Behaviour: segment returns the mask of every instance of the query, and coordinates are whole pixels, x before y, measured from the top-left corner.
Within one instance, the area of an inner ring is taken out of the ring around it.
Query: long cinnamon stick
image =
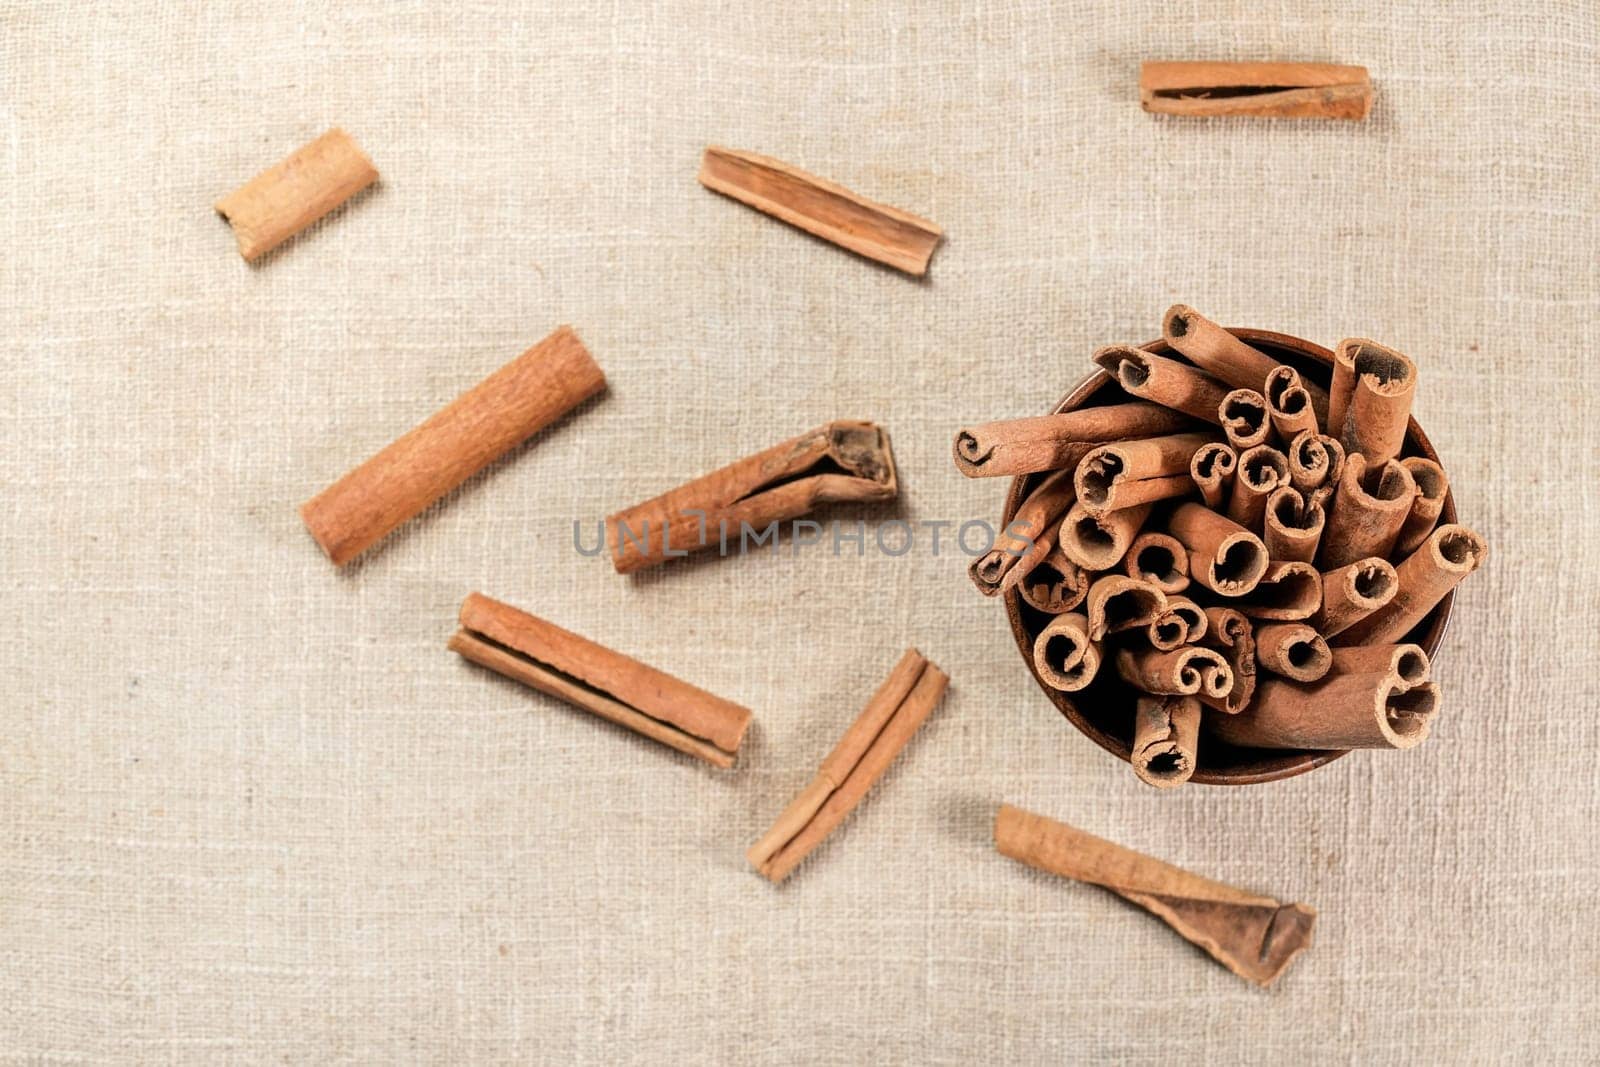
[[[1265,986],[1278,978],[1297,954],[1311,945],[1316,911],[1306,904],[1286,904],[1204,878],[1058,822],[1003,804],[996,818],[994,836],[999,853],[1043,871],[1107,889],[1155,914],[1186,939],[1243,979]]]
[[[1244,747],[1338,750],[1362,748],[1411,748],[1425,740],[1438,706],[1439,690],[1433,683],[1409,684],[1393,669],[1367,673],[1331,672],[1320,681],[1309,685],[1274,678],[1261,680],[1253,704],[1239,715],[1210,717],[1208,729],[1228,743]]]
[[[1223,653],[1234,681],[1228,692],[1218,699],[1200,693],[1200,700],[1209,707],[1227,714],[1237,714],[1253,700],[1256,683],[1256,663],[1254,627],[1250,619],[1236,609],[1227,607],[1207,607],[1205,611],[1209,625],[1200,637],[1200,642]]]
[[[1392,600],[1339,634],[1337,645],[1384,644],[1401,640],[1415,626],[1463,579],[1483,564],[1488,554],[1487,545],[1477,533],[1462,524],[1448,524],[1435,529],[1417,550],[1395,567],[1397,591]]]
[[[1065,692],[1082,690],[1093,681],[1100,667],[1103,653],[1101,642],[1090,636],[1088,618],[1082,613],[1070,612],[1053,618],[1040,632],[1033,646],[1033,660],[1039,675],[1048,686]]]
[[[732,765],[752,717],[749,710],[642,663],[491,598],[473,592],[460,607],[460,630],[451,637],[448,647],[465,658],[724,769]]]
[[[1136,701],[1134,732],[1130,762],[1137,776],[1143,781],[1159,788],[1172,788],[1187,781],[1195,770],[1201,705],[1194,696],[1146,695]]]
[[[866,199],[846,188],[769,156],[715,146],[705,148],[699,178],[702,185],[842,247],[915,276],[925,275],[931,254],[942,236],[942,229],[930,221],[892,207]]]
[[[1174,432],[1192,424],[1183,413],[1141,400],[1125,403],[1081,408],[1061,413],[992,422],[963,428],[957,432],[953,447],[955,465],[967,477],[996,477],[1060,469],[1076,462],[1080,444],[1149,437]]]
[[[564,325],[301,506],[301,516],[308,530],[334,564],[341,567],[489,464],[605,387],[605,376],[573,331]]]
[[[1180,411],[1192,418],[1220,425],[1220,407],[1229,390],[1226,386],[1188,364],[1154,354],[1133,346],[1111,345],[1094,352],[1093,361],[1113,376],[1127,394]]]
[[[1186,433],[1104,444],[1089,452],[1078,464],[1074,478],[1078,502],[1091,513],[1097,515],[1190,493],[1194,486],[1189,474],[1192,457],[1199,448],[1217,441],[1212,433]]]
[[[1328,418],[1341,417],[1343,422],[1328,422],[1328,431],[1339,438],[1347,454],[1362,453],[1371,467],[1379,467],[1402,452],[1418,375],[1412,361],[1397,350],[1366,339],[1345,339],[1336,348]]]
[[[754,845],[747,856],[762,876],[775,883],[783,881],[852,812],[941,701],[949,683],[948,675],[912,649],[820,768],[816,780],[780,818],[773,830]],[[914,682],[902,693],[902,684],[914,673]]]
[[[1374,557],[1361,560],[1322,574],[1323,606],[1308,621],[1324,638],[1332,638],[1389,603],[1399,590],[1396,569],[1384,559]]]
[[[328,214],[379,179],[376,168],[345,131],[334,128],[311,141],[217,202],[213,209],[232,225],[242,258],[254,262]]]
[[[1259,391],[1264,388],[1267,378],[1279,365],[1277,360],[1248,344],[1189,306],[1178,304],[1168,309],[1163,318],[1163,338],[1175,349],[1208,373],[1235,388]],[[1328,405],[1328,394],[1313,383],[1303,382],[1319,424],[1324,424]]]
[[[1365,67],[1327,64],[1193,61],[1147,61],[1142,64],[1140,82],[1141,106],[1148,112],[1200,117],[1229,116],[1363,120],[1369,115],[1374,93]]]
[[[1388,558],[1402,527],[1411,511],[1416,488],[1411,473],[1396,461],[1390,460],[1370,466],[1365,455],[1358,452],[1348,456],[1328,516],[1318,561],[1324,569],[1332,569],[1368,557]]]
[[[874,423],[840,420],[828,424],[730,464],[650,500],[607,517],[607,534],[615,571],[626,574],[691,552],[742,541],[747,530],[760,534],[768,526],[803,515],[825,502],[860,502],[892,499],[897,493],[897,477],[887,432]]]
[[[1237,453],[1228,445],[1217,443],[1207,445],[1196,451],[1191,461],[1190,474],[1208,508],[1219,511],[1224,509],[1225,502],[1231,493],[1237,462]]]
[[[1184,545],[1189,555],[1191,575],[1205,587],[1224,596],[1241,596],[1253,589],[1267,570],[1268,558],[1264,544],[1255,535],[1227,518],[1195,503],[1185,503],[1176,508],[1168,522],[1168,531]]]

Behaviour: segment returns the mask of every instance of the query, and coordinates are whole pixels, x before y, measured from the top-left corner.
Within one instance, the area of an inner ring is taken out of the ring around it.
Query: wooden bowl
[[[1038,634],[1051,617],[1026,606],[1015,587],[1004,594],[1008,617],[1020,654],[1035,680],[1068,722],[1104,749],[1126,762],[1130,758],[1136,693],[1107,663],[1089,687],[1071,695],[1050,687],[1040,679],[1031,654]],[[1294,777],[1344,756],[1345,751],[1247,749],[1226,745],[1203,731],[1193,781],[1207,784],[1246,785]],[[1229,332],[1299,371],[1303,377],[1327,387],[1331,378],[1333,352],[1301,338],[1262,330],[1229,328]],[[1053,408],[1056,413],[1130,399],[1106,371],[1098,370],[1088,376]],[[1406,637],[1434,657],[1447,627],[1454,600],[1453,591]],[[1002,527],[1011,522],[1023,499],[1045,477],[1044,473],[1014,477],[1006,502]],[[1420,455],[1438,462],[1438,455],[1414,418],[1409,424],[1404,455]],[[1453,495],[1447,491],[1439,521],[1440,525],[1457,521]],[[1149,352],[1183,359],[1159,339],[1141,346]]]

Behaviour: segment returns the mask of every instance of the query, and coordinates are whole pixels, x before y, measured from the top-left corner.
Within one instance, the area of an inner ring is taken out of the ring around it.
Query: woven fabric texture
[[[1266,3],[448,5],[12,2],[0,5],[0,374],[5,727],[0,742],[0,1060],[186,1062],[458,1061],[812,1063],[1433,1061],[1593,1062],[1600,1057],[1600,859],[1594,635],[1600,623],[1600,380],[1591,348],[1600,331],[1600,20],[1591,1]],[[1436,670],[1448,700],[1430,741],[1414,751],[1357,754],[1291,782],[1155,792],[1065,724],[1022,668],[998,604],[974,594],[960,553],[805,550],[678,564],[629,580],[573,550],[573,528],[831,418],[872,418],[891,431],[903,492],[894,506],[823,512],[822,519],[925,522],[997,518],[1005,484],[960,478],[948,454],[958,424],[1045,411],[1086,371],[1095,346],[1149,340],[1175,301],[1223,321],[1315,338],[1375,337],[1414,356],[1423,376],[1415,411],[1447,462],[1461,515],[1492,542],[1491,563],[1465,586]],[[610,377],[611,388],[339,573],[323,559],[296,516],[301,501],[561,323],[572,323]],[[736,771],[720,773],[464,663],[443,649],[461,597],[477,588],[753,707],[757,719]],[[1007,800],[1217,878],[1320,909],[1316,943],[1270,991],[1249,988],[1150,917],[1104,892],[1031,872],[993,852],[989,826]],[[852,819],[781,889],[753,875],[742,852],[800,786],[900,652],[913,643],[952,674],[950,697]],[[948,234],[923,282],[868,263],[699,187],[694,176],[707,143],[766,152],[941,224]],[[1367,123],[1157,119],[1136,104],[1139,60],[1184,57],[1361,62],[1379,94]],[[348,129],[383,173],[380,186],[253,268],[211,203],[332,125]]]

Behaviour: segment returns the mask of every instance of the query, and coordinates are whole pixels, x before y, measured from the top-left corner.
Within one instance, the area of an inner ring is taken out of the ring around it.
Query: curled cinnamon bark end
[[[1300,903],[1285,904],[1207,879],[1056,821],[1003,804],[995,820],[994,839],[999,853],[1039,870],[1103,888],[1146,909],[1239,977],[1264,987],[1278,978],[1297,954],[1311,946],[1316,909]]]
[[[1245,451],[1239,455],[1237,472],[1227,512],[1229,518],[1243,527],[1254,530],[1262,527],[1268,499],[1277,488],[1288,484],[1289,478],[1286,457],[1276,449],[1265,445],[1259,445]]]
[[[714,546],[741,544],[747,534],[760,535],[775,524],[804,515],[824,502],[866,502],[892,499],[897,493],[897,477],[887,432],[875,424],[841,419],[733,463],[643,503],[606,518],[607,536],[616,572],[628,573]]]
[[[1372,467],[1379,467],[1401,453],[1418,378],[1415,366],[1408,357],[1394,349],[1367,339],[1346,339],[1336,347],[1329,417],[1342,417],[1342,422],[1329,422],[1328,431],[1339,437],[1347,454],[1362,453]]]
[[[1419,623],[1468,575],[1480,567],[1487,557],[1487,545],[1477,533],[1463,525],[1449,524],[1436,528],[1417,550],[1396,566],[1397,592],[1391,601],[1340,633],[1337,643],[1342,645],[1385,644],[1400,641]]]
[[[1141,66],[1140,89],[1141,106],[1148,112],[1200,117],[1236,115],[1273,118],[1365,120],[1373,103],[1373,88],[1365,67],[1329,64],[1188,61],[1147,61]]]
[[[253,263],[327,215],[377,181],[380,174],[347,132],[335,127],[288,156],[214,204],[214,209],[233,229],[242,258]]]
[[[1204,610],[1209,624],[1199,639],[1202,643],[1221,652],[1233,676],[1233,684],[1228,693],[1219,698],[1199,696],[1205,705],[1226,714],[1236,714],[1249,705],[1254,696],[1256,681],[1256,658],[1253,622],[1235,608],[1209,607]]]
[[[1111,574],[1100,577],[1091,584],[1086,600],[1086,611],[1091,639],[1100,640],[1107,634],[1144,627],[1156,619],[1168,606],[1167,596],[1157,587],[1120,575]]]
[[[1221,511],[1231,492],[1237,464],[1237,454],[1229,445],[1214,443],[1203,446],[1197,450],[1191,460],[1190,473],[1191,479],[1200,491],[1207,507],[1213,510]]]
[[[1219,410],[1219,420],[1230,446],[1239,454],[1266,442],[1271,430],[1271,425],[1265,398],[1255,389],[1241,388],[1228,392]]]
[[[1077,466],[1074,477],[1077,501],[1092,514],[1099,515],[1190,493],[1192,486],[1188,473],[1193,455],[1201,447],[1216,442],[1210,433],[1189,433],[1102,445],[1087,453]]]
[[[845,820],[916,733],[945,695],[949,678],[913,648],[906,653],[820,767],[816,778],[777,819],[772,829],[747,851],[747,858],[762,876],[775,883],[782,881]]]
[[[1066,557],[1090,571],[1104,571],[1115,567],[1125,556],[1151,508],[1150,503],[1095,516],[1078,501],[1067,513],[1057,530],[1057,541]]]
[[[1213,649],[1190,645],[1171,650],[1122,648],[1117,651],[1115,662],[1118,673],[1127,682],[1148,694],[1194,695],[1201,694],[1212,699],[1222,699],[1232,689],[1233,679],[1231,670],[1221,655]]]
[[[1302,432],[1317,433],[1318,425],[1310,394],[1304,386],[1298,371],[1287,365],[1279,365],[1267,377],[1262,391],[1266,401],[1270,419],[1279,439],[1284,442],[1291,442]]]
[[[1140,696],[1136,703],[1132,749],[1130,762],[1137,776],[1143,781],[1158,788],[1173,788],[1189,780],[1195,768],[1201,709],[1199,701],[1191,696],[1148,696]]]
[[[1144,531],[1134,539],[1123,559],[1124,568],[1130,577],[1155,586],[1170,595],[1184,591],[1190,583],[1188,554],[1182,543],[1170,535],[1154,531]]]
[[[1048,614],[1058,614],[1074,609],[1083,603],[1090,585],[1090,576],[1085,570],[1066,557],[1057,546],[1020,576],[1016,584],[1020,597],[1035,609]]]
[[[1128,394],[1184,413],[1192,418],[1215,424],[1220,421],[1219,408],[1228,388],[1189,364],[1154,354],[1133,346],[1114,345],[1101,348],[1093,354],[1093,361],[1111,374]]]
[[[1062,413],[998,421],[960,428],[953,443],[953,459],[960,473],[973,478],[1003,476],[1058,470],[1075,466],[1079,458],[1095,444],[1123,439],[1134,439],[1173,433],[1193,424],[1183,413],[1142,400],[1125,403],[1081,408]]]
[[[1365,454],[1355,453],[1347,457],[1337,491],[1333,497],[1318,562],[1325,569],[1333,569],[1367,557],[1387,558],[1393,549],[1401,529],[1411,511],[1416,488],[1411,472],[1393,459],[1371,467]]]
[[[1083,689],[1095,679],[1102,660],[1101,642],[1090,637],[1088,617],[1080,613],[1066,613],[1054,619],[1042,629],[1034,644],[1033,657],[1037,672],[1047,685],[1064,692],[1073,692]]]
[[[1263,539],[1270,557],[1275,560],[1310,563],[1314,560],[1325,525],[1325,513],[1319,504],[1309,503],[1292,486],[1280,486],[1268,498],[1263,517]]]
[[[1170,597],[1166,609],[1147,625],[1145,629],[1147,639],[1152,647],[1158,650],[1169,651],[1184,645],[1198,642],[1206,632],[1209,623],[1205,612],[1193,601],[1183,597]]]
[[[1302,682],[1316,681],[1327,674],[1332,664],[1332,654],[1324,638],[1309,625],[1302,623],[1275,623],[1260,627],[1256,632],[1258,661],[1262,667],[1280,676]]]
[[[1168,532],[1182,543],[1189,555],[1191,576],[1207,588],[1223,596],[1241,596],[1253,590],[1267,570],[1268,558],[1264,544],[1255,535],[1222,515],[1217,514],[1199,504],[1185,503],[1176,508],[1168,522]]]
[[[1437,462],[1421,457],[1407,457],[1399,462],[1412,476],[1416,489],[1411,508],[1397,537],[1395,551],[1402,553],[1413,552],[1433,530],[1441,513],[1449,484],[1446,474]]]
[[[1286,453],[1292,487],[1306,496],[1309,501],[1320,502],[1332,493],[1342,474],[1345,458],[1343,447],[1334,437],[1307,431],[1298,435],[1292,440]]]
[[[1298,621],[1310,618],[1321,606],[1321,576],[1311,564],[1294,561],[1274,561],[1268,565],[1259,583],[1236,605],[1240,611],[1254,618],[1278,621]]]
[[[473,592],[461,603],[460,628],[447,647],[469,660],[676,749],[724,768],[731,766],[751,720],[751,711],[649,666],[491,598]]]
[[[1384,559],[1368,558],[1322,574],[1323,605],[1310,620],[1310,624],[1326,638],[1332,638],[1389,603],[1399,590],[1396,569]]]

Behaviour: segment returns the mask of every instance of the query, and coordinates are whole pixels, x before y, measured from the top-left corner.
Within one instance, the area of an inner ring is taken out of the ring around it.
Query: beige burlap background
[[[0,1053],[23,1060],[854,1062],[1590,1060],[1600,1055],[1595,672],[1600,285],[1600,22],[1589,0],[1520,5],[1356,2],[1321,11],[1299,3],[818,4],[464,6],[449,14],[353,5],[164,3],[137,10],[12,0],[0,15],[0,404],[5,417],[0,763]],[[633,582],[571,549],[571,527],[831,417],[873,418],[891,428],[904,491],[896,507],[844,516],[954,521],[996,515],[1003,485],[959,478],[947,454],[959,422],[1043,411],[1081,374],[1095,345],[1153,337],[1163,308],[1181,299],[1222,320],[1333,341],[1368,334],[1414,354],[1423,371],[1417,410],[1453,474],[1461,515],[1492,540],[1492,565],[1466,586],[1438,670],[1450,701],[1429,743],[1414,752],[1359,754],[1290,783],[1157,794],[1067,726],[1023,673],[997,605],[973,594],[959,554],[763,556],[672,567]],[[340,575],[300,528],[298,503],[562,321],[576,325],[613,388]],[[757,723],[736,771],[720,774],[462,663],[442,649],[461,596],[477,588],[531,609],[753,707]],[[1136,908],[997,857],[988,827],[1007,799],[1212,875],[1320,908],[1316,944],[1272,991],[1250,989]],[[951,697],[853,819],[781,890],[752,875],[741,856],[910,642],[953,674]],[[707,142],[767,151],[941,223],[949,234],[923,284],[862,261],[699,188],[694,172]],[[1380,95],[1368,124],[1162,121],[1136,106],[1137,62],[1150,56],[1332,60],[1368,64]],[[382,169],[381,188],[253,270],[210,203],[331,124],[348,128]]]

